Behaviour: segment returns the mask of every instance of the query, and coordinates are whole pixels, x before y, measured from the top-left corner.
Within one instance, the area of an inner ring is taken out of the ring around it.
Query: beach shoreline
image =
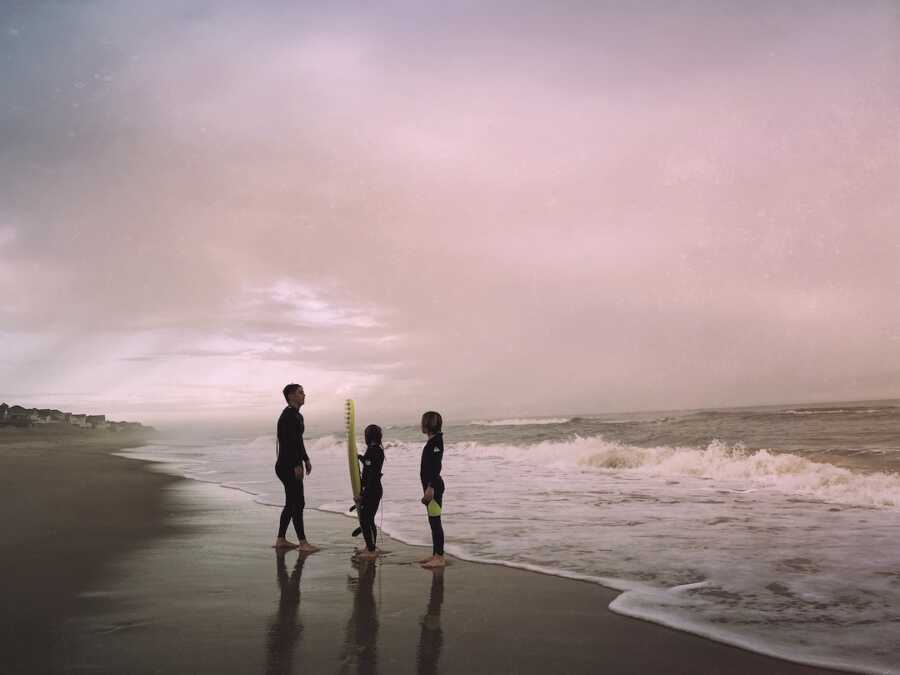
[[[111,559],[137,549],[171,528],[165,517],[164,490],[179,479],[143,470],[141,465],[110,453],[146,444],[149,435],[84,431],[57,433],[39,429],[11,430],[0,431],[0,496],[4,517],[8,522],[0,547],[0,576],[4,581],[5,616],[0,628],[0,672],[54,672],[47,656],[57,650],[65,621],[82,610],[78,594],[106,575]]]
[[[408,672],[555,672],[804,673],[829,672],[757,654],[644,621],[616,615],[607,608],[619,593],[592,583],[455,559],[440,578],[413,565],[423,550],[384,537],[381,545],[391,552],[375,565],[358,569],[350,564],[352,521],[339,515],[307,510],[307,529],[324,550],[302,560],[293,552],[281,557],[269,548],[278,510],[256,504],[243,493],[170,475],[162,468],[110,454],[146,440],[121,438],[68,443],[34,437],[13,443],[0,441],[4,513],[15,513],[14,535],[4,543],[0,573],[12,582],[3,634],[4,672],[166,672],[301,672],[334,672],[350,665],[361,671]]]

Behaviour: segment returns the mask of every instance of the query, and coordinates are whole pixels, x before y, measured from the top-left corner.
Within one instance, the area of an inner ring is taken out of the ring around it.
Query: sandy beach
[[[513,569],[454,560],[444,572],[430,573],[413,564],[424,550],[384,538],[385,556],[375,564],[359,566],[351,562],[353,519],[307,510],[307,533],[324,550],[302,558],[294,551],[280,556],[270,548],[278,510],[256,504],[244,493],[169,475],[166,468],[110,455],[117,447],[141,443],[138,438],[86,436],[80,438],[8,435],[0,440],[0,474],[3,514],[13,524],[3,539],[0,570],[5,581],[0,670],[5,673],[580,673],[810,673],[827,671],[784,662],[613,613],[606,608],[617,593],[596,585]]]
[[[115,450],[145,443],[145,436],[82,431],[23,430],[0,428],[0,500],[4,521],[0,573],[3,582],[3,619],[0,623],[0,671],[7,673],[59,672],[64,664],[58,657],[64,622],[81,610],[79,593],[108,577],[110,561],[142,546],[167,530],[164,508],[164,488],[177,480],[173,477],[136,469],[140,464],[109,454]]]

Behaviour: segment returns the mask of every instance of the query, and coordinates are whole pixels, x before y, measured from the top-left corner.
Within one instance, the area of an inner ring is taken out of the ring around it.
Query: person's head
[[[298,384],[291,383],[284,387],[283,392],[287,404],[293,407],[298,408],[304,404],[305,400],[305,393],[303,387]]]
[[[422,414],[421,426],[422,432],[430,436],[442,432],[442,418],[439,412],[429,411]]]
[[[364,431],[364,436],[367,447],[374,446],[380,446],[382,443],[382,429],[378,425],[372,424],[366,427]]]

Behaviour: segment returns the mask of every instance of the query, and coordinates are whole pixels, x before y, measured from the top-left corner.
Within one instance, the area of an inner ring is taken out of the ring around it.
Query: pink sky
[[[0,280],[0,400],[102,413],[157,423],[193,417],[268,418],[281,407],[280,388],[290,380],[306,385],[309,417],[337,419],[346,396],[387,421],[404,421],[431,407],[457,417],[559,414],[900,396],[900,9],[892,2],[566,4],[552,3],[328,3],[316,9],[289,3],[85,3],[4,5],[0,16]]]

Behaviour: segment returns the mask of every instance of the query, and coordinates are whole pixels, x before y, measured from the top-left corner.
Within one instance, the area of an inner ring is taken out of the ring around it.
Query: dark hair
[[[289,402],[288,396],[292,394],[297,390],[302,388],[302,386],[298,384],[292,383],[285,386],[283,390],[283,394],[287,402]]]
[[[375,445],[381,445],[382,441],[382,428],[374,424],[369,424],[364,431],[364,436],[367,447]]]
[[[423,413],[421,424],[423,431],[433,434],[441,432],[442,428],[442,417],[439,412],[431,411]]]

